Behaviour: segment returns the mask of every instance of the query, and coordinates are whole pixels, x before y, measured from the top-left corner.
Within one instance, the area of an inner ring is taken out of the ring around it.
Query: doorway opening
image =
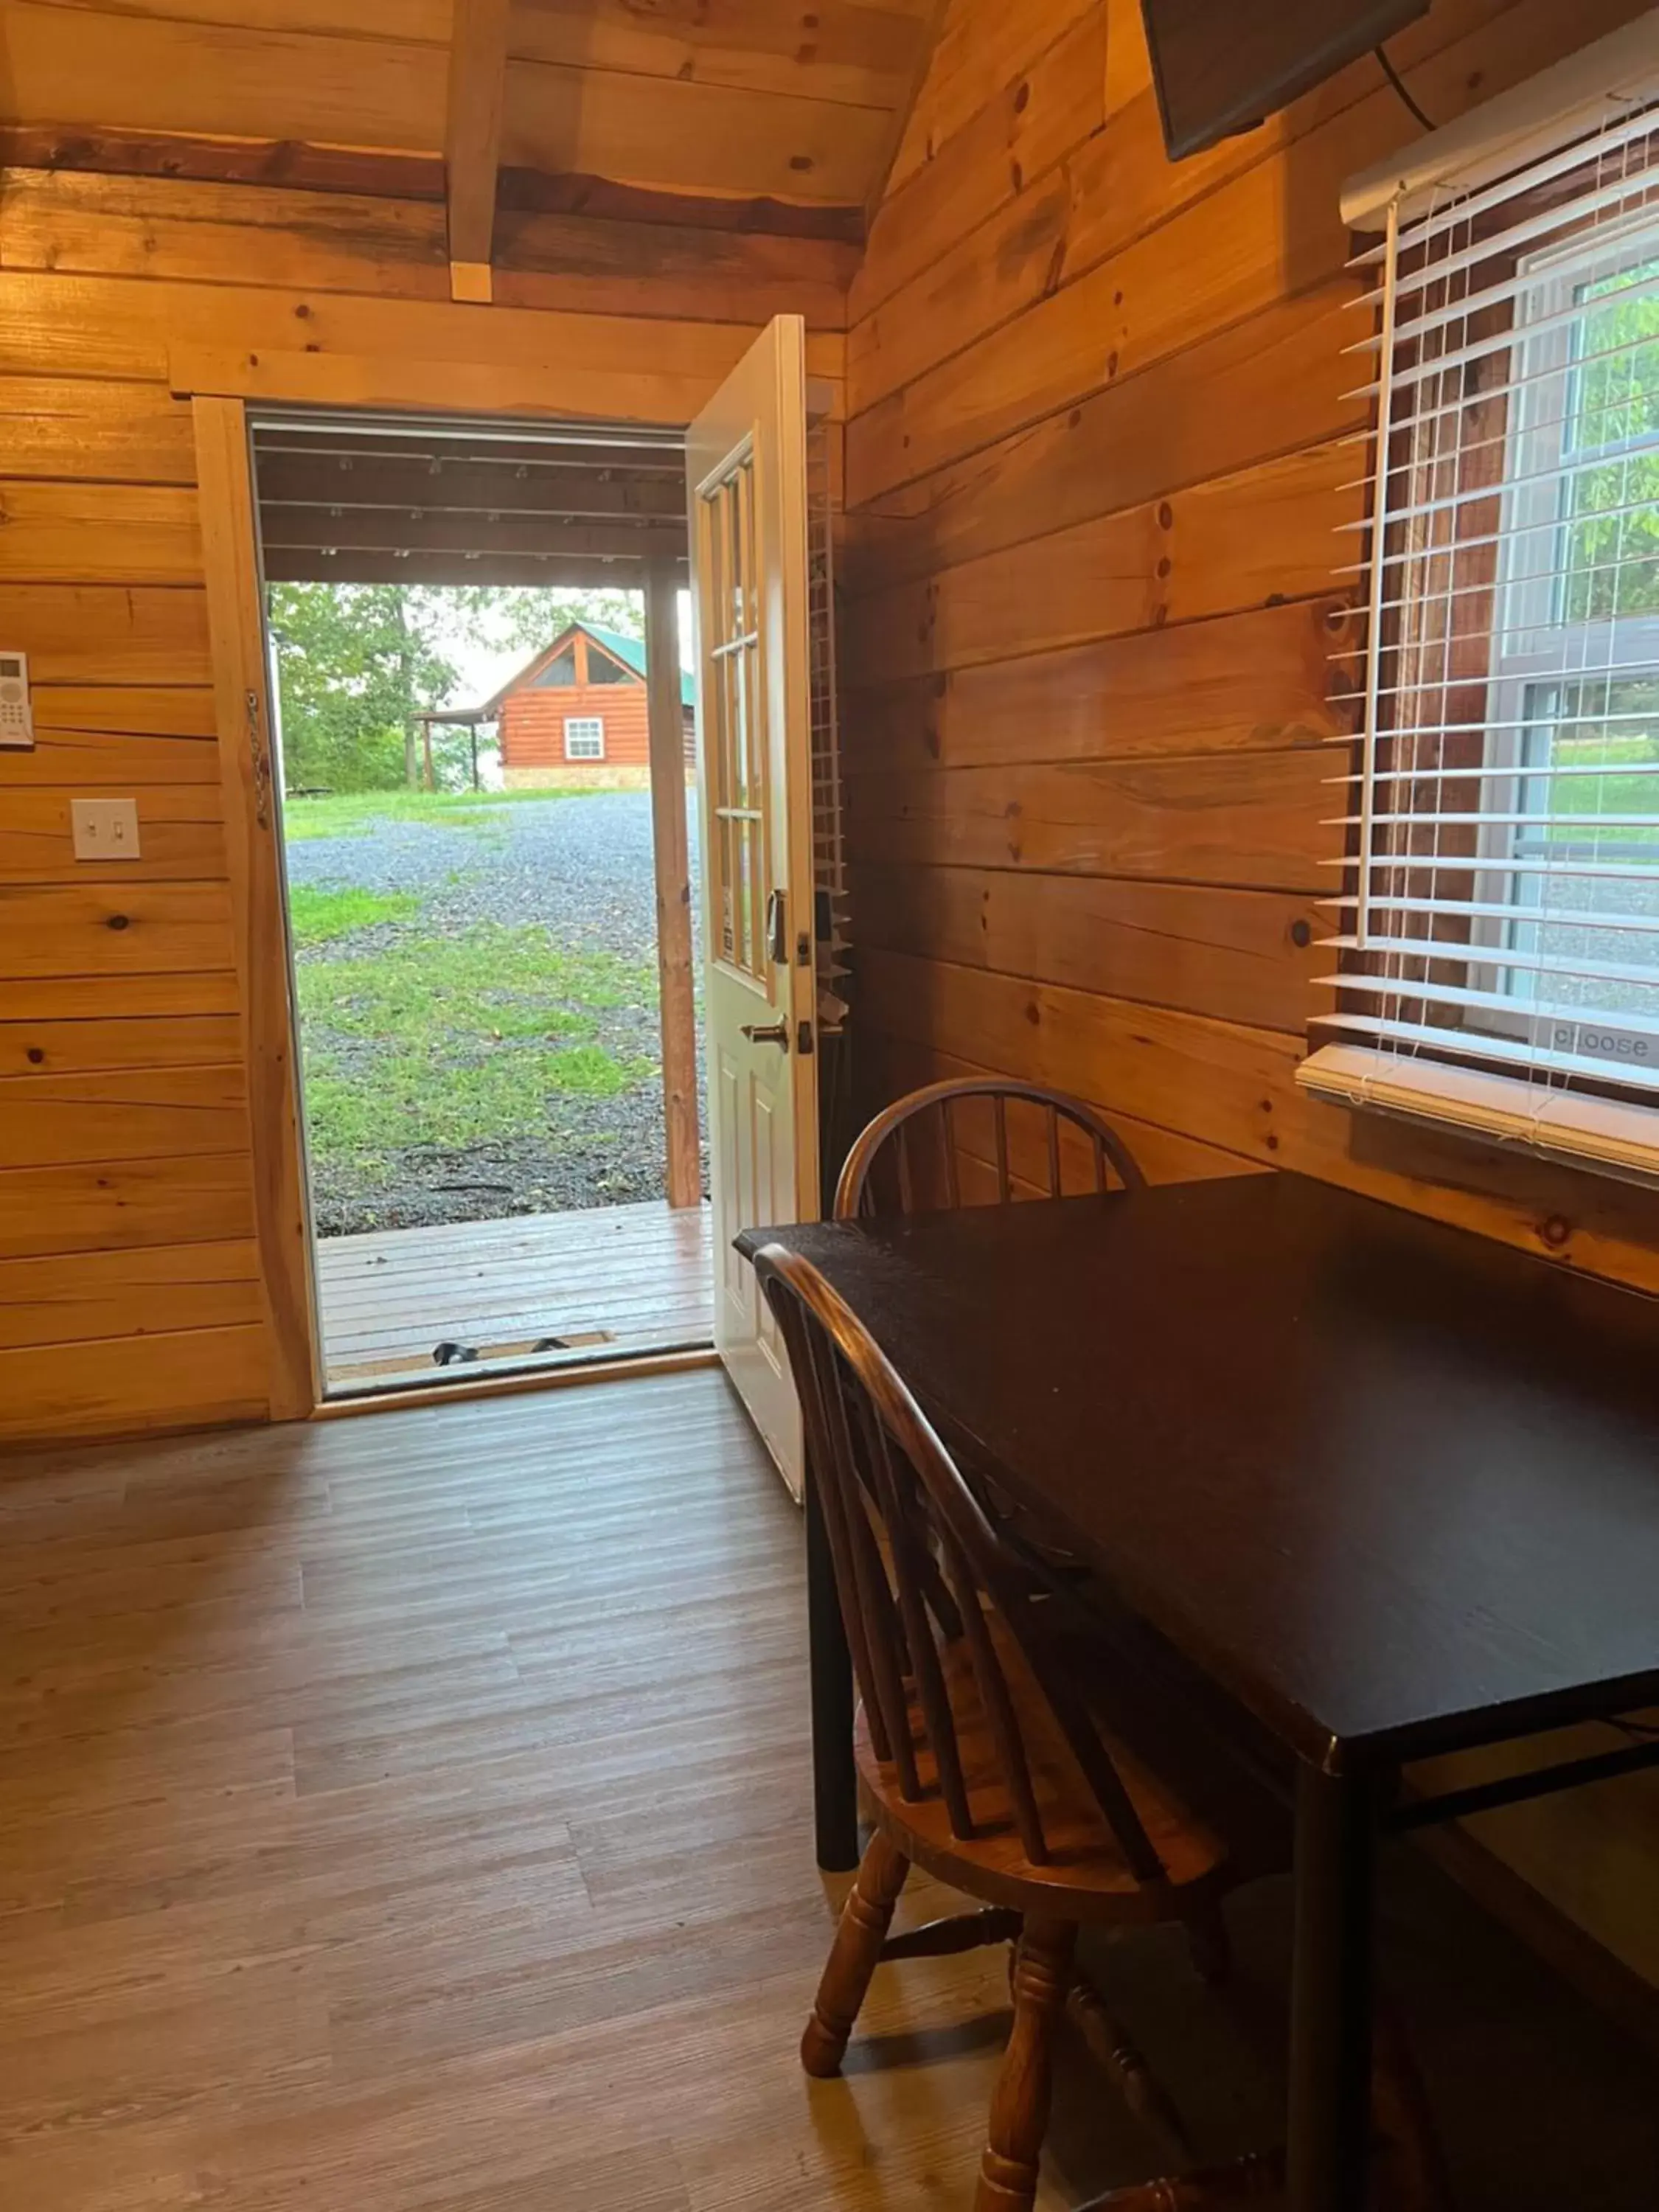
[[[593,426],[288,413],[256,418],[252,428],[320,1367],[329,1398],[708,1346],[714,1283],[699,1051],[694,678],[681,639],[688,538],[684,444],[678,434]]]

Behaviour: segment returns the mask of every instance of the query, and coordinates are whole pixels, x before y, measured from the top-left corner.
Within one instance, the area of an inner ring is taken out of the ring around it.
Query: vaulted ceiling
[[[762,201],[804,210],[859,211],[879,189],[932,40],[939,0],[0,0],[0,106],[8,123],[73,133],[240,142],[297,182],[314,150],[449,162],[452,261],[486,265],[498,167],[505,192],[523,194],[543,179],[571,205],[587,190],[734,203]]]

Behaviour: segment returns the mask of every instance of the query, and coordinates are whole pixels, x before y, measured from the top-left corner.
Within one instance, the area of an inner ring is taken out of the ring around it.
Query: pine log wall
[[[189,404],[174,394],[198,374],[272,388],[304,369],[319,396],[383,402],[416,385],[430,403],[684,422],[775,310],[807,315],[811,372],[838,381],[851,249],[829,241],[541,215],[505,216],[495,307],[450,305],[441,204],[12,168],[0,173],[0,645],[29,653],[40,743],[34,754],[0,753],[0,1438],[143,1430],[265,1415],[270,1359],[255,1224],[239,982],[235,971]],[[71,860],[68,803],[75,793],[138,796],[143,860],[118,870]]]
[[[1262,130],[1172,167],[1164,157],[1137,0],[956,0],[850,295],[843,722],[848,765],[861,1084],[869,1107],[936,1075],[984,1068],[1063,1086],[1107,1108],[1154,1181],[1295,1167],[1613,1277],[1659,1291],[1659,1201],[1629,1187],[1410,1133],[1310,1102],[1292,1082],[1329,959],[1315,944],[1342,847],[1331,690],[1349,688],[1354,592],[1332,580],[1353,549],[1336,531],[1360,517],[1367,417],[1344,346],[1364,333],[1337,202],[1344,176],[1415,136],[1417,127],[1368,58]],[[1580,1921],[1659,1983],[1651,1880],[1659,1856],[1659,1790],[1640,1784],[1588,1801],[1551,1801],[1482,1823],[1480,1832]],[[1437,0],[1390,48],[1425,112],[1446,120],[1641,11],[1636,0]]]

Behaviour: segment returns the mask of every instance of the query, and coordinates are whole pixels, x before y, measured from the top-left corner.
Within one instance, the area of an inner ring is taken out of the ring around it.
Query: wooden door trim
[[[247,1081],[256,1233],[270,1338],[270,1417],[276,1421],[311,1415],[321,1395],[307,1193],[303,1157],[268,669],[258,550],[257,508],[246,406],[239,398],[198,395],[191,399],[229,885]]]
[[[697,1086],[696,1036],[682,684],[678,635],[679,570],[670,564],[654,561],[646,568],[645,605],[648,753],[650,769],[666,1161],[665,1186],[670,1207],[686,1208],[702,1204],[702,1182]],[[579,632],[578,650],[586,643]]]

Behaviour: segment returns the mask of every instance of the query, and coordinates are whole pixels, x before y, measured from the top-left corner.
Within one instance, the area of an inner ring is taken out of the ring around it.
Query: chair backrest
[[[1042,1194],[1057,1198],[1071,1190],[1104,1191],[1115,1179],[1125,1188],[1144,1188],[1145,1178],[1123,1141],[1091,1105],[1074,1097],[1012,1079],[966,1078],[933,1083],[895,1102],[871,1121],[849,1151],[838,1182],[834,1211],[839,1219],[963,1205],[963,1115],[979,1106],[988,1117],[989,1187],[984,1202],[1006,1203],[1015,1198],[1018,1182],[1034,1185]],[[1015,1108],[1012,1145],[1010,1106]]]
[[[1023,1717],[1033,1684],[1133,1875],[1145,1884],[1163,1881],[1166,1872],[1068,1668],[1053,1617],[1062,1592],[1046,1576],[1042,1561],[1004,1534],[968,1483],[896,1370],[854,1315],[810,1261],[771,1244],[756,1255],[757,1273],[784,1338],[803,1409],[810,1475],[822,1510],[859,1690],[876,1756],[896,1771],[902,1797],[916,1803],[937,1788],[957,1838],[969,1841],[976,1832],[963,1758],[963,1696],[970,1692],[994,1743],[999,1775],[1028,1863],[1042,1866],[1051,1858]],[[1017,1697],[999,1650],[1011,1638],[1027,1679]],[[931,1755],[937,1784],[925,1784],[917,1754]],[[911,1732],[911,1691],[922,1719],[920,1740]]]

